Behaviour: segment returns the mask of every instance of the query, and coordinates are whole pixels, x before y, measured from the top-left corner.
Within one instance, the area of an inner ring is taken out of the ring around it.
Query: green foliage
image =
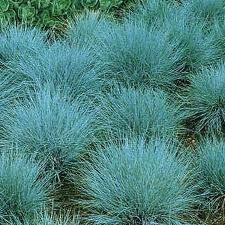
[[[115,224],[113,225],[125,224],[185,224],[186,220],[193,218],[192,206],[197,202],[194,192],[196,188],[192,185],[193,177],[188,170],[186,165],[182,164],[174,155],[176,154],[168,151],[177,151],[176,146],[171,143],[167,143],[160,140],[153,141],[146,145],[141,141],[133,139],[132,141],[127,141],[123,144],[118,145],[114,144],[98,149],[96,153],[92,155],[92,163],[87,162],[84,171],[83,191],[87,199],[80,202],[90,211],[86,219],[95,224]]]
[[[219,140],[215,138],[209,138],[203,141],[199,147],[199,150],[197,163],[197,167],[199,171],[199,178],[202,183],[201,191],[205,194],[205,205],[211,207],[208,209],[213,209],[213,210],[221,208],[224,203],[225,187],[225,144],[224,140]]]
[[[83,0],[81,1],[83,6],[89,8],[94,8],[96,5],[97,7],[98,1],[99,0]]]
[[[0,17],[1,22],[11,22],[24,23],[33,25],[37,25],[41,27],[53,28],[57,27],[62,29],[66,19],[73,15],[73,12],[69,9],[71,9],[73,5],[72,1],[68,0],[23,0],[19,1],[15,0],[1,0],[1,4],[0,11],[1,12]]]
[[[23,23],[31,25],[38,26],[42,28],[52,29],[56,30],[60,32],[64,30],[69,20],[70,20],[76,15],[86,10],[98,10],[104,12],[108,12],[113,13],[117,11],[121,11],[121,8],[126,8],[127,5],[136,1],[134,0],[74,0],[76,1],[70,0],[0,0],[0,22],[15,23]]]
[[[1,225],[4,220],[12,220],[16,219],[22,222],[23,220],[30,219],[38,212],[41,212],[42,208],[48,203],[48,198],[50,193],[50,189],[48,184],[49,178],[46,174],[43,178],[42,169],[43,165],[39,163],[34,163],[33,160],[25,157],[21,154],[3,153],[0,157],[0,215]]]
[[[97,10],[97,9],[103,12],[105,12],[114,13],[114,12],[123,10],[128,5],[132,3],[139,2],[135,0],[81,0],[81,6],[82,4],[83,8],[88,9]]]
[[[182,132],[182,128],[181,124],[182,118],[182,114],[179,110],[179,106],[176,105],[170,102],[167,95],[163,92],[147,91],[139,91],[132,89],[123,89],[118,91],[113,95],[108,95],[103,105],[102,120],[102,124],[106,133],[112,134],[114,136],[118,138],[120,135],[125,136],[129,134],[132,136],[143,136],[148,139],[157,135],[162,136],[174,137]]]
[[[40,52],[39,54],[34,57],[30,57],[25,60],[23,59],[18,62],[16,67],[14,66],[16,73],[23,77],[24,80],[30,80],[37,84],[47,84],[58,90],[59,92],[63,92],[75,98],[79,96],[94,96],[99,93],[101,86],[101,82],[98,77],[96,72],[95,65],[95,58],[91,52],[86,49],[71,48],[68,46],[61,43],[54,43],[50,48],[45,51]]]
[[[169,89],[174,88],[176,80],[180,79],[178,64],[178,60],[181,53],[175,50],[176,48],[176,43],[171,44],[164,32],[154,30],[153,28],[149,33],[144,24],[139,22],[137,24],[130,22],[125,23],[125,24],[113,26],[110,31],[102,35],[102,39],[99,45],[96,45],[96,52],[99,56],[99,66],[101,69],[103,79],[110,85],[114,82],[120,83],[126,86],[141,87],[152,87],[156,88],[160,87],[168,90]]]
[[[187,110],[190,123],[192,121],[196,131],[207,132],[219,133],[224,132],[225,124],[225,110],[224,106],[225,102],[225,68],[224,63],[215,68],[205,69],[197,75],[192,77],[191,85],[188,89],[187,106]]]
[[[72,103],[68,101],[68,97],[63,97],[55,92],[46,88],[30,97],[27,101],[15,108],[13,117],[11,119],[6,125],[7,140],[6,143],[10,145],[12,141],[25,153],[33,155],[39,160],[46,160],[46,169],[54,174],[54,178],[58,181],[63,177],[71,167],[81,153],[83,153],[88,145],[92,143],[95,130],[95,116],[91,109],[77,100]]]

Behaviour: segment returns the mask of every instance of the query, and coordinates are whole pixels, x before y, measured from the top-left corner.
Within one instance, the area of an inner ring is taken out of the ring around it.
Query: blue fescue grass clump
[[[147,0],[143,5],[137,6],[137,8],[133,12],[128,15],[128,17],[130,20],[138,22],[138,21],[142,20],[146,23],[147,27],[155,26],[158,27],[162,26],[167,18],[175,9],[174,5],[169,1],[163,0]]]
[[[220,21],[216,21],[211,27],[211,29],[208,35],[211,39],[211,44],[213,47],[216,54],[216,58],[217,60],[220,59],[224,60],[225,56],[225,21],[221,22]]]
[[[50,214],[50,215],[45,212],[46,213],[42,213],[40,217],[35,224],[36,225],[81,225],[81,216],[77,214],[72,215],[72,216],[68,213],[65,215]]]
[[[81,225],[81,219],[79,215],[74,215],[71,219],[70,217],[72,216],[66,215],[49,215],[46,213],[40,216],[42,217],[36,221],[35,225]],[[29,225],[28,223],[27,225]]]
[[[48,182],[49,180],[49,176],[45,174],[44,178],[42,173],[43,165],[39,163],[34,163],[33,160],[28,158],[21,154],[17,153],[10,153],[2,153],[0,157],[0,217],[1,225],[3,221],[12,220],[18,220],[22,222],[25,220],[31,219],[36,213],[40,212],[43,208],[48,202],[50,194],[50,190]]]
[[[45,45],[46,38],[46,34],[42,32],[35,28],[11,26],[6,28],[5,28],[1,31],[0,36],[0,61],[1,65],[7,66],[9,62],[13,62],[14,63],[21,58],[25,60],[27,56],[34,56],[46,48],[46,43]]]
[[[112,94],[106,96],[105,100],[103,100],[102,121],[102,127],[104,127],[105,132],[117,138],[128,134],[132,136],[143,136],[148,139],[152,137],[157,135],[165,137],[166,136],[175,138],[179,134],[183,133],[182,124],[182,114],[180,111],[180,107],[174,103],[171,102],[168,95],[161,91],[145,90],[137,90],[130,88],[123,88],[119,89]]]
[[[36,159],[47,160],[46,169],[53,173],[55,179],[58,181],[63,177],[71,167],[81,153],[83,153],[88,145],[92,143],[94,137],[96,117],[90,106],[89,106],[78,100],[71,102],[68,98],[60,95],[55,92],[51,92],[48,88],[46,88],[32,96],[25,102],[15,108],[13,117],[6,123],[6,140],[5,146],[13,142],[21,149],[25,149],[24,151],[28,154],[34,155]]]
[[[206,25],[205,28],[206,31],[215,21],[224,21],[225,11],[225,7],[224,9],[225,4],[223,0],[190,0],[192,1],[187,1],[184,3],[184,7],[185,7],[189,15],[190,21],[193,23],[197,21],[199,21],[201,23]]]
[[[28,89],[29,85],[20,82],[14,75],[9,72],[8,72],[4,71],[0,71],[0,139],[4,138],[5,134],[4,130],[4,126],[5,122],[10,115],[10,110],[16,105],[18,100],[24,98],[26,94],[26,89]]]
[[[225,178],[224,180],[225,174],[225,141],[221,139],[220,140],[214,137],[215,138],[208,138],[203,141],[199,147],[199,151],[197,155],[197,167],[199,170],[199,178],[202,183],[201,191],[202,190],[205,196],[205,200],[204,204],[209,209],[215,212],[219,209],[222,209],[224,204],[225,186]]]
[[[180,55],[179,61],[180,69],[180,73],[184,74],[183,78],[186,79],[185,74],[190,73],[195,73],[200,70],[204,66],[206,66],[213,63],[217,56],[217,52],[214,47],[211,36],[205,35],[202,30],[203,28],[203,24],[196,21],[194,24],[190,23],[187,12],[183,9],[175,11],[170,15],[162,26],[162,30],[167,34],[171,43],[176,43],[176,48],[179,49]]]
[[[86,199],[81,202],[88,211],[87,220],[95,224],[175,224],[185,224],[186,220],[193,218],[193,212],[192,207],[197,201],[195,193],[195,188],[191,185],[193,177],[185,164],[181,163],[180,158],[175,156],[177,150],[175,145],[159,140],[153,141],[148,144],[144,144],[142,140],[133,139],[132,141],[126,141],[122,144],[118,144],[112,143],[104,148],[100,148],[92,156],[92,163],[87,162],[84,171],[83,192]]]
[[[37,216],[35,216],[32,220],[32,225],[80,225],[81,223],[81,217],[78,215],[72,215],[72,216],[67,213],[66,215],[59,213],[60,214],[53,213],[49,213],[45,211],[35,215]],[[20,220],[16,219],[13,221],[8,221],[3,225],[31,225],[31,221],[27,220],[26,220],[22,222]]]
[[[85,13],[75,19],[74,23],[71,23],[65,34],[67,42],[71,44],[72,46],[81,47],[88,47],[86,46],[92,47],[99,41],[99,37],[100,37],[102,33],[107,32],[109,28],[111,23],[99,13],[90,11]]]
[[[100,91],[101,83],[97,75],[95,67],[95,59],[93,55],[86,49],[71,48],[67,45],[58,42],[53,44],[50,48],[34,57],[30,57],[25,60],[20,60],[15,70],[16,73],[21,76],[25,80],[30,80],[34,82],[34,84],[48,84],[59,91],[64,92],[69,95],[75,98],[82,95],[87,96],[95,96]]]
[[[127,86],[140,87],[161,87],[167,89],[169,89],[174,86],[175,81],[180,78],[179,76],[177,64],[180,56],[180,52],[175,50],[176,48],[176,44],[171,45],[167,37],[164,32],[156,31],[153,27],[151,31],[147,31],[145,24],[140,22],[136,23],[131,22],[127,22],[123,24],[113,26],[109,32],[102,36],[101,40],[101,44],[97,46],[95,50],[99,58],[99,66],[101,69],[101,75],[107,84],[112,85],[113,81]]]
[[[191,81],[191,85],[188,89],[187,100],[187,109],[189,121],[191,123],[193,123],[194,129],[195,131],[199,132],[215,133],[220,134],[224,132],[225,124],[225,89],[225,65],[221,64],[214,68],[205,69],[197,75],[192,77]]]

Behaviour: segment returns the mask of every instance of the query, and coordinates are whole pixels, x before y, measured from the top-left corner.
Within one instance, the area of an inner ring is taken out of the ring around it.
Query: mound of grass
[[[71,167],[81,153],[85,151],[86,147],[93,142],[94,133],[96,129],[95,122],[96,117],[90,106],[84,105],[78,99],[72,103],[65,97],[61,96],[55,92],[51,92],[47,87],[41,91],[30,97],[27,101],[15,108],[13,116],[6,125],[6,143],[7,145],[13,142],[21,149],[25,149],[27,153],[35,156],[39,160],[46,160],[46,169],[53,173],[53,175],[58,182],[63,177]]]
[[[72,97],[75,98],[79,96],[96,96],[101,88],[101,82],[98,77],[96,72],[95,65],[95,59],[93,55],[86,49],[71,48],[68,46],[58,42],[53,44],[49,49],[39,54],[35,57],[30,57],[26,60],[20,60],[15,70],[17,74],[23,77],[24,80],[30,80],[39,85],[46,84],[46,83],[59,91]]]
[[[112,85],[112,82],[116,82],[126,86],[139,87],[160,87],[168,90],[175,86],[175,81],[180,78],[178,73],[179,69],[177,65],[181,53],[175,50],[177,46],[171,45],[167,37],[163,32],[154,30],[154,27],[151,31],[147,31],[144,23],[139,22],[136,24],[131,22],[127,22],[121,25],[115,25],[109,32],[102,36],[101,44],[97,46],[95,50],[99,58],[98,62],[101,69],[101,75],[107,84]]]
[[[213,46],[214,50],[216,54],[215,53],[215,58],[217,61],[220,60],[224,60],[225,54],[225,21],[223,22],[216,21],[211,27],[211,31],[209,33],[209,38],[211,38],[211,46]]]
[[[91,47],[96,44],[99,40],[99,35],[100,37],[102,33],[106,33],[110,26],[110,22],[106,20],[103,16],[98,13],[94,12],[88,12],[84,14],[83,14],[76,19],[74,23],[69,26],[65,34],[68,42],[74,46],[78,46],[87,47],[87,46]]]
[[[6,72],[0,71],[0,130],[1,138],[3,138],[4,134],[3,129],[3,125],[5,121],[9,115],[9,110],[16,104],[16,100],[23,97],[24,95],[24,90],[26,87],[25,85],[19,84],[17,80],[15,79],[13,75]]]
[[[224,63],[215,68],[205,69],[197,75],[192,77],[191,81],[191,85],[188,90],[187,105],[187,110],[189,119],[189,122],[193,124],[195,131],[199,132],[216,133],[220,133],[224,132],[225,118],[224,103],[225,105],[225,68]]]
[[[40,32],[39,30],[34,28],[24,27],[8,26],[10,27],[3,28],[3,29],[0,34],[0,65],[3,66],[7,66],[8,63],[11,62],[15,63],[18,60],[22,58],[23,58],[25,61],[27,57],[38,55],[37,54],[42,51],[46,48],[45,40],[46,42],[46,37],[45,33]]]
[[[107,96],[104,102],[102,116],[102,125],[104,128],[105,132],[115,137],[126,136],[128,133],[132,136],[143,136],[147,139],[158,135],[160,136],[175,137],[183,131],[181,124],[182,120],[182,114],[179,110],[179,106],[175,105],[176,104],[170,102],[167,95],[161,91],[153,91],[149,90],[144,91],[140,90],[135,90],[131,88],[127,89],[123,88],[124,89],[119,90],[113,94]]]
[[[208,209],[212,210],[215,213],[219,208],[220,210],[223,208],[225,191],[225,179],[224,181],[225,173],[225,143],[223,139],[219,140],[215,138],[209,138],[204,140],[199,147],[199,150],[197,162],[197,167],[199,170],[199,179],[201,179],[202,185],[201,189],[205,196],[205,206],[209,207]]]
[[[31,220],[36,213],[41,212],[42,208],[48,203],[48,198],[50,195],[50,190],[48,182],[49,180],[49,176],[45,174],[45,176],[42,175],[43,164],[38,163],[34,163],[32,159],[27,158],[21,154],[3,153],[0,157],[0,220],[2,224],[6,220],[18,220],[22,222],[25,220]]]
[[[146,146],[143,141],[134,139],[131,141],[126,141],[122,144],[112,144],[103,148],[98,149],[96,153],[92,155],[92,163],[87,162],[84,171],[83,191],[86,197],[81,203],[86,207],[89,212],[87,220],[95,224],[184,224],[189,219],[193,218],[193,212],[192,207],[196,202],[196,198],[194,192],[195,187],[191,185],[193,177],[187,168],[188,166],[181,163],[179,159],[175,157],[176,147],[171,143],[167,143],[159,140],[150,142]]]
[[[173,5],[170,1],[162,0],[147,0],[143,5],[137,6],[135,10],[130,14],[128,16],[129,19],[137,22],[141,20],[144,20],[145,23],[149,28],[153,26],[158,27],[158,28],[163,25],[169,15],[175,11],[174,3]]]
[[[209,29],[212,24],[216,21],[224,21],[225,11],[225,7],[224,9],[225,4],[223,0],[192,0],[190,1],[186,1],[186,3],[184,3],[184,7],[185,7],[189,15],[189,18],[192,23],[198,21],[203,24],[205,24],[204,28],[205,30]]]
[[[196,21],[194,24],[190,23],[187,12],[181,8],[180,10],[176,10],[170,15],[162,26],[162,31],[167,34],[170,41],[173,45],[177,45],[175,50],[179,49],[180,55],[179,62],[180,68],[179,72],[183,74],[182,78],[187,80],[186,74],[191,73],[195,73],[203,67],[213,63],[216,60],[217,52],[212,43],[212,37],[204,34],[203,30],[203,24]]]
[[[46,211],[43,213],[41,213],[34,218],[33,217],[32,224],[33,225],[80,225],[81,223],[81,219],[79,215],[75,215],[70,218],[69,214],[65,215],[59,215],[51,214],[49,215]],[[10,221],[4,224],[5,225],[31,225],[30,221],[26,221],[22,222],[18,220],[14,220],[16,221]]]

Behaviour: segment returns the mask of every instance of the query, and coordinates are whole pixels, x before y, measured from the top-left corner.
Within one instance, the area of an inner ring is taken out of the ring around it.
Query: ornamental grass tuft
[[[174,138],[179,134],[181,134],[184,130],[182,127],[183,114],[180,110],[180,106],[173,103],[169,100],[169,96],[165,93],[161,91],[145,90],[137,90],[130,88],[123,88],[116,90],[113,94],[107,95],[103,101],[103,107],[101,115],[102,121],[102,126],[105,131],[106,135],[117,138],[128,135],[135,136],[143,136],[147,139],[156,136],[160,136]]]
[[[12,118],[6,123],[6,141],[5,145],[10,145],[13,141],[20,149],[24,149],[25,153],[33,155],[37,160],[47,160],[46,169],[53,173],[55,179],[58,181],[67,174],[68,171],[79,156],[93,142],[96,129],[96,117],[93,110],[82,101],[77,100],[72,103],[68,98],[60,95],[55,92],[51,92],[47,87],[41,91],[36,93],[36,95],[30,95],[30,98],[25,102],[15,108]]]
[[[185,224],[194,217],[193,208],[197,201],[195,190],[196,184],[193,186],[193,176],[188,167],[180,158],[175,156],[177,150],[175,145],[171,143],[167,143],[159,139],[146,144],[141,140],[134,139],[131,141],[126,141],[122,144],[114,143],[108,145],[103,148],[100,147],[91,157],[92,162],[87,162],[83,172],[84,179],[83,182],[83,191],[85,199],[80,202],[88,210],[87,220],[94,224],[106,224],[110,225],[129,224]]]
[[[187,99],[187,114],[189,119],[189,123],[193,124],[193,128],[196,132],[209,133],[215,133],[219,134],[224,133],[225,123],[225,88],[225,65],[222,63],[216,67],[206,68],[201,72],[195,76],[192,76],[191,83],[190,87],[188,88]]]

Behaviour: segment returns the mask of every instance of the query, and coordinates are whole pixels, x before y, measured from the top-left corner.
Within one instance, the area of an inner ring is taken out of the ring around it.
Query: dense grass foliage
[[[25,90],[27,89],[27,85],[19,82],[18,81],[12,74],[2,71],[4,72],[0,72],[0,131],[1,139],[4,135],[4,129],[3,129],[6,119],[7,121],[9,110],[16,105],[16,101],[19,99],[22,99],[25,95],[26,94]]]
[[[183,118],[179,110],[179,106],[176,105],[169,101],[168,96],[161,91],[152,91],[154,90],[144,91],[142,90],[138,91],[130,88],[126,89],[118,90],[114,93],[106,97],[103,108],[102,117],[103,118],[102,125],[108,133],[117,138],[129,134],[132,136],[140,136],[144,135],[147,140],[153,136],[173,137],[174,138],[183,131],[181,124]]]
[[[172,44],[167,37],[162,31],[157,31],[152,28],[151,31],[147,31],[144,23],[134,23],[128,22],[124,24],[115,26],[107,33],[102,37],[101,44],[97,46],[96,53],[98,53],[100,67],[102,72],[102,76],[105,81],[111,84],[113,82],[118,82],[126,86],[141,87],[146,86],[156,88],[160,87],[167,89],[174,87],[175,81],[179,79],[180,75],[178,72],[179,68],[177,67],[181,52],[176,50],[176,43]]]
[[[0,194],[1,198],[0,203],[0,220],[2,224],[6,220],[20,220],[21,222],[25,219],[31,219],[34,214],[41,211],[44,206],[48,203],[48,198],[50,191],[48,183],[49,177],[45,175],[41,174],[43,164],[38,163],[34,163],[32,159],[27,158],[21,154],[3,153],[0,157]]]
[[[20,27],[10,26],[12,27],[3,28],[3,29],[0,34],[0,62],[1,66],[8,65],[6,64],[10,61],[16,62],[15,61],[21,59],[19,58],[23,58],[25,59],[29,56],[34,56],[40,52],[40,50],[45,49],[45,44],[46,34],[42,33],[38,29],[25,27]]]
[[[107,32],[107,31],[110,27],[110,22],[106,20],[103,16],[98,13],[94,12],[87,12],[87,13],[77,18],[77,19],[74,23],[69,26],[66,32],[67,41],[71,44],[75,46],[83,46],[87,47],[88,46],[93,47],[94,44],[98,42],[102,32]]]
[[[210,35],[205,35],[202,30],[202,23],[198,23],[197,21],[193,24],[188,22],[188,17],[187,12],[183,10],[184,11],[176,11],[171,15],[166,20],[163,25],[169,37],[170,42],[176,44],[176,46],[179,50],[180,54],[179,62],[180,66],[180,72],[184,73],[183,78],[185,78],[185,74],[190,73],[194,73],[201,69],[201,67],[209,65],[215,61],[217,54],[216,48],[214,47],[212,39]]]
[[[156,26],[162,26],[170,14],[174,13],[175,9],[174,5],[170,2],[163,0],[151,0],[153,1],[148,1],[144,4],[136,7],[136,9],[132,13],[128,15],[128,18],[135,21],[136,22],[140,21],[140,18],[146,22],[147,27]]]
[[[223,63],[216,68],[205,69],[200,73],[192,77],[192,81],[191,85],[188,89],[187,108],[188,113],[191,120],[189,121],[193,121],[193,127],[198,131],[205,131],[209,133],[211,132],[218,133],[224,132],[225,118],[224,106],[225,96],[224,88],[225,86],[225,73],[224,75],[225,67]]]
[[[52,29],[47,32],[23,25],[2,26],[0,36],[0,224],[13,225],[171,225],[224,225],[225,168],[224,164],[225,134],[225,5],[224,0],[144,0],[131,11],[125,13],[122,9],[128,5],[128,1],[83,0],[78,2],[82,11],[85,8],[93,9],[61,27],[65,32],[59,36],[52,33]],[[95,11],[103,6],[103,11],[116,12],[117,19]],[[75,2],[62,0],[54,10],[75,4]],[[13,0],[0,1],[0,11],[8,12],[7,3]],[[51,12],[52,0],[42,0],[38,4],[48,3]],[[34,20],[43,18],[36,12]],[[31,5],[38,1],[29,1]],[[27,12],[25,7],[22,14]],[[16,0],[16,4],[23,2]],[[114,8],[119,5],[123,8]]]
[[[87,96],[93,96],[100,91],[101,85],[101,81],[98,79],[97,68],[95,68],[95,57],[87,49],[71,48],[65,44],[56,43],[52,45],[46,50],[42,52],[35,57],[30,57],[25,60],[20,60],[15,67],[15,71],[22,76],[24,80],[30,80],[37,84],[47,84],[58,90],[60,92],[66,92],[70,96],[74,98],[78,97],[82,95]]]
[[[211,40],[211,47],[212,45],[215,52],[215,59],[218,60],[224,60],[224,56],[225,42],[224,36],[225,30],[225,21],[219,22],[221,21],[216,21],[211,27],[211,29],[209,33],[209,37]]]
[[[214,21],[215,22],[217,20],[221,21],[224,20],[225,10],[224,8],[225,4],[223,0],[215,0],[217,1],[211,0],[193,0],[189,1],[186,1],[186,10],[188,11],[190,20],[197,20],[202,23],[207,25],[208,26],[212,25]]]
[[[222,207],[224,203],[225,183],[224,176],[225,178],[225,168],[224,164],[225,160],[225,144],[224,140],[218,140],[214,137],[215,138],[211,138],[204,140],[204,141],[199,148],[198,158],[197,162],[199,170],[199,175],[202,182],[202,189],[206,192],[205,205],[209,207],[209,209],[214,210]]]
[[[90,107],[81,103],[77,100],[71,103],[66,98],[59,95],[55,92],[51,93],[48,89],[43,89],[45,90],[36,93],[36,96],[30,96],[27,102],[20,105],[15,109],[13,118],[5,124],[7,132],[6,139],[6,145],[10,145],[13,141],[22,150],[35,156],[39,160],[46,160],[46,169],[50,170],[56,179],[59,179],[66,174],[76,160],[80,153],[84,152],[86,147],[93,142],[95,128],[95,116]]]
[[[32,225],[80,225],[81,223],[81,219],[79,215],[74,215],[71,219],[69,215],[69,214],[64,215],[62,214],[58,215],[50,214],[45,211],[46,212],[41,213],[41,216],[39,215],[36,216],[35,219],[32,220]],[[11,222],[10,221],[5,223],[4,225],[29,225],[31,224],[29,220],[24,220],[26,221],[22,222],[21,221],[16,219],[15,221]]]
[[[123,144],[112,144],[104,148],[100,148],[92,157],[92,163],[87,162],[84,172],[84,184],[83,190],[88,199],[82,203],[87,207],[90,213],[87,219],[95,224],[183,224],[193,216],[192,207],[196,202],[194,191],[194,187],[190,185],[192,181],[192,176],[185,165],[180,162],[175,155],[177,150],[175,145],[158,140],[153,141],[146,145],[142,140],[137,140],[133,139],[131,142],[127,141]]]

